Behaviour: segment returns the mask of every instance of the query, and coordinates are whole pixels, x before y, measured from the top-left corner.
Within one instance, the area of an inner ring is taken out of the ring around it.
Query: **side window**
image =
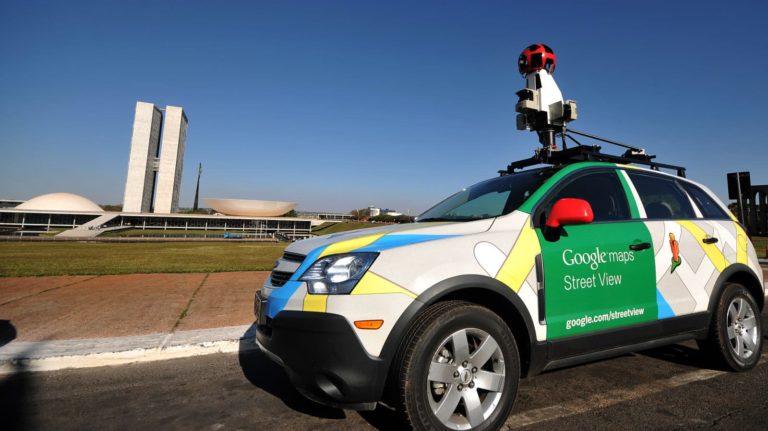
[[[692,198],[705,218],[714,219],[731,219],[728,215],[708,194],[698,187],[692,184],[685,182],[681,182],[682,185]]]
[[[687,196],[677,184],[675,180],[653,175],[643,174],[627,171],[627,172],[635,187],[645,208],[646,214],[648,219],[691,219],[696,218],[695,212]]]
[[[595,222],[625,220],[630,219],[630,212],[624,190],[615,172],[608,172],[604,171],[585,174],[571,181],[551,198],[546,207],[547,214],[557,200],[564,198],[576,198],[586,200],[592,207]]]

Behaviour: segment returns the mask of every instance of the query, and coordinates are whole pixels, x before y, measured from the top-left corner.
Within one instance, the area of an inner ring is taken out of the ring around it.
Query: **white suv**
[[[763,345],[759,315],[765,303],[763,276],[753,247],[741,225],[708,189],[684,178],[622,163],[576,162],[509,173],[463,189],[426,212],[413,224],[397,225],[319,237],[291,244],[256,297],[257,341],[265,352],[284,366],[292,382],[305,396],[326,405],[369,410],[382,400],[401,409],[416,429],[494,429],[501,426],[512,409],[520,376],[694,338],[712,359],[737,372],[755,367]]]

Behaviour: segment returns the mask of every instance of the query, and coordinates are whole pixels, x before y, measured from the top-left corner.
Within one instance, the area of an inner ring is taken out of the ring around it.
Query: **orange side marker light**
[[[383,325],[384,321],[382,320],[361,320],[353,322],[355,326],[359,329],[370,330],[377,330]]]

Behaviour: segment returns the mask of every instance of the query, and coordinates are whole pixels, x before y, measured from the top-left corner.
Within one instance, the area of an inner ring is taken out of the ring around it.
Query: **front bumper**
[[[369,410],[381,399],[387,376],[388,361],[368,355],[347,320],[343,316],[334,314],[284,310],[277,314],[274,318],[257,322],[256,340],[269,357],[284,366],[290,380],[303,395],[319,403],[335,407]]]

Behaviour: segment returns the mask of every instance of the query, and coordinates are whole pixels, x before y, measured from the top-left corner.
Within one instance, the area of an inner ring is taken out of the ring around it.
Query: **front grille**
[[[293,274],[289,272],[277,271],[272,271],[271,276],[271,282],[272,286],[277,287],[282,287],[290,278]]]
[[[287,261],[302,263],[306,257],[305,255],[289,252],[285,252],[282,258]]]
[[[273,270],[271,274],[271,282],[272,286],[277,287],[282,287],[290,278],[293,274],[293,272],[290,272]],[[306,256],[301,254],[289,252],[284,252],[284,253],[281,259],[283,261],[301,264],[305,260]],[[279,267],[280,261],[279,259],[275,266],[275,268]],[[288,265],[290,267],[294,265]]]

